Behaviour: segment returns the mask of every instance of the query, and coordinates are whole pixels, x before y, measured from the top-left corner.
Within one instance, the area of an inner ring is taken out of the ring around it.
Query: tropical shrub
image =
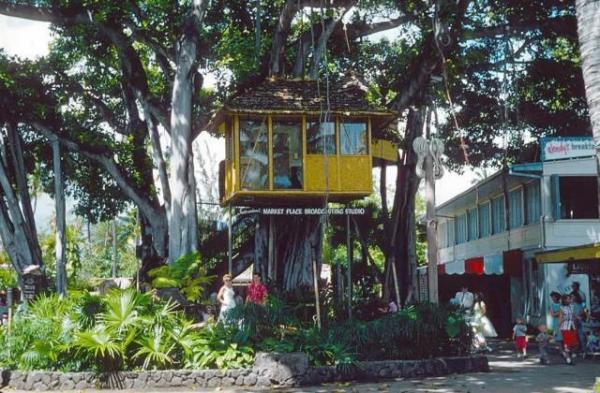
[[[178,258],[174,263],[161,266],[150,270],[148,274],[152,280],[152,286],[157,289],[172,288],[179,288],[188,301],[192,302],[196,302],[203,297],[206,289],[214,280],[217,277],[213,275],[208,275],[206,266],[202,263],[198,253],[191,253]]]
[[[16,273],[12,267],[5,265],[0,265],[0,290],[6,290],[15,287],[17,284],[17,277]]]

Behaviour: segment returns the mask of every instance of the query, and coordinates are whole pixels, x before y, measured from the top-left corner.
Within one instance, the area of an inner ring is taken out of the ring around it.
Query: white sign
[[[578,158],[592,156],[595,154],[594,145],[592,137],[566,137],[562,138],[542,138],[541,142],[542,156],[542,161],[543,161]]]
[[[326,215],[365,215],[367,212],[365,208],[262,208],[260,212],[264,215]]]

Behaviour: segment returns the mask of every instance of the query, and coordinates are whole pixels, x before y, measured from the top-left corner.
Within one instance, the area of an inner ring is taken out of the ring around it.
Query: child
[[[543,324],[538,327],[540,333],[536,336],[536,340],[538,344],[540,357],[540,364],[550,364],[549,357],[548,358],[547,348],[552,337],[552,335],[548,334],[546,325]]]
[[[515,343],[517,350],[517,354],[519,358],[526,357],[527,341],[526,334],[527,328],[524,322],[523,318],[517,318],[516,323],[513,328],[513,335],[512,337]]]
[[[598,336],[597,332],[591,331],[587,336],[586,343],[586,347],[585,352],[589,354],[596,354],[600,352],[600,339]]]

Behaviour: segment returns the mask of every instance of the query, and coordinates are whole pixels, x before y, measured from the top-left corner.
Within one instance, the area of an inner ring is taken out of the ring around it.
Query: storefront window
[[[367,125],[365,121],[359,122],[344,121],[340,125],[340,141],[341,153],[344,155],[363,155],[368,154],[368,146]]]
[[[336,147],[335,122],[331,121],[325,122],[314,122],[308,122],[307,127],[307,154],[327,154],[331,155],[336,154],[337,150]]]
[[[268,189],[269,183],[268,179],[269,175],[268,134],[268,129],[267,116],[260,118],[240,118],[240,125],[239,140],[240,150],[241,188],[248,190],[263,190]]]
[[[561,177],[559,183],[560,207],[560,215],[561,219],[593,219],[598,218],[598,205],[597,178],[589,176],[569,177]]]
[[[301,119],[278,119],[274,118],[272,123],[273,131],[273,187],[276,189],[303,189],[302,149],[301,132]]]

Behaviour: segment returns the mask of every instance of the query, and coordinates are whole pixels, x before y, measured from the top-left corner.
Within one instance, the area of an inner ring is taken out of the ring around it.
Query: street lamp
[[[427,238],[428,274],[428,287],[429,301],[433,303],[438,303],[438,273],[437,269],[438,259],[437,253],[438,249],[437,244],[437,221],[435,211],[435,180],[439,179],[443,176],[444,172],[441,162],[441,157],[444,151],[444,144],[440,139],[434,138],[427,139],[423,137],[417,137],[413,142],[413,147],[418,159],[416,169],[417,176],[425,179],[426,225]]]

